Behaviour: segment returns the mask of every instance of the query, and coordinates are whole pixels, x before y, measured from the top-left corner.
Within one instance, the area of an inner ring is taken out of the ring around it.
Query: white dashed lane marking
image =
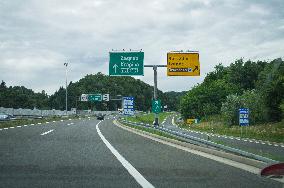
[[[41,135],[42,136],[54,131],[54,129],[53,129],[51,130],[50,130],[39,135]]]

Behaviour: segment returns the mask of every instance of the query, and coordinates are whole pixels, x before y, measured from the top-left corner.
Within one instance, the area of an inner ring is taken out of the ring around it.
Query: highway
[[[265,142],[249,139],[242,139],[235,137],[225,136],[219,135],[209,134],[209,139],[216,142],[246,151],[258,154],[262,154],[265,156],[271,156],[278,157],[282,156],[281,160],[283,160],[284,152],[284,145],[282,144],[277,144],[273,143]],[[191,131],[183,129],[180,128],[175,125],[173,125],[173,121],[172,120],[173,116],[169,116],[164,122],[162,125],[166,128],[184,133],[185,133],[192,136],[204,139],[208,139],[208,135],[204,133],[196,131]]]
[[[261,177],[256,174],[182,150],[141,136],[117,127],[113,122],[113,118],[100,121],[94,119],[68,120],[38,125],[16,127],[3,130],[0,131],[0,187],[96,187],[209,187],[259,187],[282,187],[281,183],[277,181]]]

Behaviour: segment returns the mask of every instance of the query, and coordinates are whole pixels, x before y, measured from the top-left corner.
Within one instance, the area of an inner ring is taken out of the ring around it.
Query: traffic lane
[[[10,141],[10,144],[12,144],[16,142],[22,142],[26,140],[31,140],[38,135],[42,133],[51,129],[54,129],[54,127],[63,125],[67,124],[64,122],[52,122],[47,124],[45,123],[30,125],[32,124],[22,125],[16,126],[13,128],[2,129],[0,132],[0,137],[1,143]]]
[[[35,138],[31,140],[26,140],[13,145],[13,150],[9,152],[10,156],[2,155],[0,163],[0,187],[88,187],[139,187],[135,180],[128,173],[107,148],[97,134],[95,126],[99,121],[83,121],[71,126],[60,126],[52,132],[43,136],[39,135]],[[8,143],[0,143],[1,149],[3,144]],[[1,151],[1,153],[6,153],[6,151]],[[20,148],[25,148],[25,151]]]
[[[260,142],[256,143],[254,142],[250,142],[247,140],[232,138],[228,136],[228,137],[219,136],[219,138],[217,135],[213,136],[213,135],[208,136],[207,134],[203,133],[192,132],[184,130],[181,129],[173,125],[168,120],[166,124],[163,126],[169,129],[184,133],[188,135],[204,139],[206,140],[209,139],[216,142],[221,144],[226,145],[240,149],[251,152],[255,153],[268,155],[272,155],[275,157],[280,156],[284,156],[284,148],[279,145],[277,146],[265,144],[261,144]]]
[[[60,128],[63,126],[71,126],[76,125],[78,121],[79,122],[90,121],[89,119],[75,120],[77,119],[64,119],[66,120],[52,121],[46,123],[28,124],[22,125],[6,128],[2,128],[0,132],[0,139],[1,143],[6,142],[10,142],[10,144],[12,144],[16,142],[21,142],[27,139],[32,140],[33,138],[37,138],[37,135],[48,131],[52,129],[55,129]]]
[[[101,132],[106,138],[149,182],[150,182],[156,187],[281,187],[281,183],[268,179],[262,178],[254,174],[205,158],[165,145],[159,143],[119,128],[110,121],[106,121],[100,125]]]

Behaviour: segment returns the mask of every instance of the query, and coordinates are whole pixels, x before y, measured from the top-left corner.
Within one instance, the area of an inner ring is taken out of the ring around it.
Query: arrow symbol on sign
[[[114,67],[115,74],[117,72],[117,68],[118,68],[117,64],[114,64],[113,69]]]
[[[198,70],[198,66],[195,66],[194,70],[192,71],[195,72],[195,70]]]

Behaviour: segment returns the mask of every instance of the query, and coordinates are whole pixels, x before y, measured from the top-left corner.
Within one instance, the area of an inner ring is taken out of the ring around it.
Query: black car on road
[[[97,120],[104,120],[104,114],[99,113],[98,115],[97,113]]]

